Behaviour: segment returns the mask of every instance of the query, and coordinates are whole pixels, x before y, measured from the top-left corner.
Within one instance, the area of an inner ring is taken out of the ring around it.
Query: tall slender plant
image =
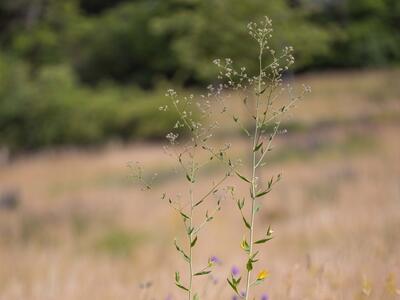
[[[245,91],[246,95],[242,102],[246,109],[250,114],[251,123],[245,126],[236,113],[232,111],[232,119],[245,133],[249,139],[248,147],[251,158],[249,165],[249,175],[235,170],[237,176],[248,185],[250,206],[244,207],[247,202],[245,198],[236,199],[242,221],[246,230],[245,236],[241,242],[241,248],[248,254],[245,266],[246,271],[243,291],[240,287],[242,278],[232,272],[228,282],[238,297],[248,300],[251,296],[252,287],[262,282],[268,275],[267,270],[262,270],[254,277],[253,271],[259,255],[257,247],[273,239],[271,227],[266,228],[263,235],[257,237],[256,224],[256,216],[260,209],[260,201],[271,191],[273,186],[281,179],[281,174],[274,175],[267,182],[261,179],[262,168],[266,166],[266,161],[272,148],[272,144],[276,136],[286,131],[280,129],[281,122],[283,115],[293,108],[296,104],[310,89],[305,86],[303,91],[295,97],[292,87],[284,82],[283,75],[294,62],[293,47],[284,47],[279,53],[270,46],[273,29],[271,20],[266,16],[262,21],[256,23],[252,22],[248,24],[248,30],[250,35],[256,42],[258,46],[258,55],[257,60],[258,70],[255,75],[247,75],[245,67],[240,68],[240,72],[234,69],[231,59],[225,59],[223,64],[219,58],[213,62],[221,69],[219,78],[224,78],[228,84],[228,89]],[[279,101],[286,92],[289,98],[285,101]]]
[[[198,264],[195,259],[194,250],[199,240],[199,234],[204,228],[206,224],[213,220],[216,214],[221,208],[221,199],[225,193],[218,193],[224,183],[231,176],[235,164],[225,155],[231,145],[227,144],[221,147],[213,146],[210,140],[213,136],[213,131],[219,123],[208,121],[214,112],[210,101],[214,94],[210,93],[203,95],[198,99],[192,95],[180,97],[175,90],[169,89],[166,94],[171,100],[171,106],[179,115],[173,131],[168,134],[169,146],[165,148],[166,152],[177,161],[182,175],[187,182],[187,198],[182,200],[178,195],[170,196],[163,194],[162,198],[167,199],[169,204],[182,218],[184,228],[187,238],[186,247],[175,239],[175,248],[187,263],[186,278],[182,279],[179,271],[175,272],[175,285],[185,291],[189,300],[199,299],[199,294],[194,290],[193,283],[196,277],[210,274],[214,265],[218,262],[218,258],[211,256],[202,268],[196,269]],[[209,188],[202,194],[194,193],[201,171],[215,161],[223,165],[224,171],[222,176],[213,182]],[[200,209],[207,199],[216,198],[215,207],[210,211],[204,208],[202,221],[196,222],[195,214],[201,214]],[[181,140],[178,132],[184,132],[187,136]],[[170,107],[167,105],[159,108],[163,111],[167,111]]]
[[[237,203],[246,232],[240,246],[247,254],[245,265],[246,273],[243,281],[238,272],[234,270],[227,280],[237,297],[248,300],[252,295],[252,287],[262,282],[268,275],[267,270],[260,270],[255,277],[253,271],[260,252],[255,248],[273,239],[271,227],[265,228],[264,235],[258,236],[256,229],[256,216],[260,209],[260,200],[270,193],[273,186],[282,178],[280,173],[265,181],[260,178],[275,137],[284,131],[279,128],[283,115],[296,105],[296,104],[310,88],[304,86],[304,90],[299,96],[295,96],[292,88],[284,82],[283,75],[294,62],[293,47],[284,47],[279,53],[271,48],[270,41],[273,32],[271,20],[266,16],[261,22],[248,24],[249,34],[258,44],[257,69],[256,75],[248,74],[244,66],[236,70],[231,59],[215,59],[214,63],[219,67],[219,83],[209,86],[207,94],[197,97],[193,95],[181,96],[173,89],[168,90],[166,96],[170,98],[170,104],[160,107],[161,111],[175,110],[179,116],[173,130],[166,136],[169,142],[165,149],[168,154],[176,160],[182,175],[187,183],[185,195],[168,195],[164,193],[162,197],[181,217],[186,236],[186,242],[182,243],[175,239],[175,248],[188,265],[183,277],[179,271],[175,271],[175,284],[186,293],[188,300],[200,300],[199,293],[194,290],[194,281],[196,277],[209,274],[218,259],[211,256],[203,266],[199,268],[194,249],[199,242],[199,234],[221,208],[221,197],[229,191]],[[228,114],[233,121],[247,136],[248,145],[245,157],[250,153],[251,161],[243,167],[246,157],[232,159],[230,155],[231,144],[220,145],[211,140],[219,123],[212,120],[215,114]],[[223,175],[215,180],[203,194],[195,193],[202,169],[216,161],[224,168]],[[224,186],[227,179],[234,174],[249,188],[249,198],[236,197],[235,186]],[[242,101],[245,109],[251,117],[241,120],[235,106],[226,101],[237,98],[244,94]],[[204,218],[199,222],[195,215],[200,214],[204,203],[212,197],[216,198],[215,207],[211,212],[203,208]],[[151,188],[144,180],[140,167],[135,175],[147,188]],[[286,92],[289,98],[285,101],[279,101]],[[181,133],[187,134],[184,138],[180,138]],[[221,195],[217,192],[221,190],[226,190]],[[248,172],[240,169],[248,167]]]

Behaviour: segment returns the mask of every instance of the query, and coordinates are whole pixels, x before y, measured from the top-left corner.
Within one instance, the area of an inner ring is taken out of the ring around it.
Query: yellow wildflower
[[[269,272],[267,270],[263,270],[258,274],[257,279],[258,280],[263,280],[269,276]]]

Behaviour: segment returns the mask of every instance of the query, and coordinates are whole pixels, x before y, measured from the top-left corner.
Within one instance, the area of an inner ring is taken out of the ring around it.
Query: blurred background
[[[267,200],[259,225],[273,224],[277,236],[263,254],[271,276],[256,293],[268,292],[272,299],[400,299],[400,1],[396,0],[124,0],[0,0],[0,299],[183,299],[173,286],[173,270],[183,267],[173,249],[173,236],[181,236],[180,218],[158,197],[165,191],[180,191],[185,182],[173,172],[174,163],[163,152],[164,137],[174,125],[177,116],[173,113],[161,113],[158,108],[166,104],[165,89],[172,87],[184,94],[199,94],[216,79],[217,71],[211,60],[227,57],[252,71],[257,68],[256,49],[247,35],[246,24],[267,14],[274,22],[273,46],[277,49],[289,44],[295,48],[296,63],[288,78],[295,85],[306,83],[314,90],[284,123],[289,133],[279,138],[265,176],[284,170],[284,179]],[[223,206],[223,215],[212,224],[204,237],[200,256],[218,255],[222,261],[213,278],[208,278],[199,286],[206,299],[230,299],[231,294],[223,280],[232,265],[239,265],[243,259],[239,245],[243,228],[233,202],[226,200]],[[158,171],[160,176],[152,190],[144,194],[130,177],[126,164],[141,160],[148,175]],[[237,141],[239,153],[244,138],[229,126],[223,126],[218,134],[222,139]],[[205,187],[220,170],[210,169],[204,178]]]

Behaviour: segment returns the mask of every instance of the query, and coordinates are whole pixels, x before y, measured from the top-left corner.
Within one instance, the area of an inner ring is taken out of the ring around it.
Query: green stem
[[[189,275],[190,273],[189,282],[188,300],[191,300],[192,296],[193,274],[194,274],[193,270],[192,247],[193,237],[194,235],[193,220],[194,201],[193,196],[193,188],[192,190],[193,181],[189,184],[191,185],[189,190],[190,206],[190,223],[189,228],[190,232],[189,237]],[[191,178],[194,179],[195,173],[195,162],[193,157],[192,159]]]
[[[254,151],[257,145],[258,140],[259,114],[259,105],[261,93],[262,71],[262,63],[263,47],[264,46],[260,45],[259,60],[259,67],[258,90],[256,102],[256,114],[255,127],[253,139],[253,145],[252,149],[253,153],[252,162],[252,166],[251,189],[252,193],[251,198],[251,210],[250,231],[249,252],[248,259],[252,259],[251,258],[253,254],[254,234],[254,223],[256,208],[256,176],[257,162],[256,151]],[[245,300],[248,300],[250,295],[251,275],[251,270],[248,270],[247,273],[246,283]]]
[[[191,300],[192,294],[193,271],[192,256],[192,247],[193,237],[193,233],[192,231],[189,235],[189,276],[188,299]],[[189,230],[192,230],[193,224],[193,193],[191,188],[189,192],[190,194],[190,225]]]

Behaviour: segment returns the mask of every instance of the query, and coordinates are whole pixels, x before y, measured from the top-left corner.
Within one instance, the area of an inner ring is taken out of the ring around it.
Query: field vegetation
[[[257,63],[249,59],[257,54],[245,43],[238,42],[247,38],[246,26],[249,20],[256,20],[265,15],[274,20],[276,31],[271,45],[278,50],[283,45],[294,46],[296,61],[293,71],[301,72],[314,70],[393,67],[400,63],[400,34],[399,30],[400,6],[398,0],[371,0],[321,1],[299,0],[250,1],[232,0],[208,1],[188,0],[141,0],[137,1],[119,0],[68,0],[64,1],[52,0],[3,0],[0,4],[0,146],[13,154],[46,148],[61,147],[67,145],[98,145],[112,140],[127,141],[159,138],[165,135],[175,117],[165,113],[161,118],[153,108],[160,105],[166,86],[195,88],[212,83],[217,71],[209,62],[218,57],[229,57],[239,65],[246,65],[250,73],[258,69]]]
[[[283,172],[283,183],[276,186],[266,204],[266,209],[256,225],[261,227],[272,223],[277,234],[262,256],[270,275],[256,291],[257,295],[268,293],[270,299],[398,299],[400,283],[400,243],[400,189],[400,139],[400,93],[397,81],[399,70],[332,72],[297,77],[297,81],[314,86],[313,91],[292,116],[286,119],[288,134],[278,138],[267,173]],[[173,272],[184,265],[175,251],[172,240],[181,227],[181,220],[160,197],[161,193],[177,191],[185,183],[173,171],[174,162],[164,154],[158,143],[138,142],[126,145],[111,144],[95,150],[71,149],[42,151],[33,155],[22,156],[0,168],[1,191],[15,195],[15,206],[0,204],[0,299],[100,299],[180,299],[173,282]],[[209,224],[206,233],[207,241],[215,241],[221,236],[225,237],[218,243],[199,243],[198,255],[205,260],[212,255],[223,258],[211,277],[206,277],[196,287],[206,299],[231,299],[232,292],[224,281],[231,268],[245,259],[236,233],[242,230],[236,203],[227,198],[221,203],[224,216]],[[160,173],[150,191],[143,192],[129,177],[130,172],[126,165],[132,161],[142,161],[148,176],[156,172]],[[234,142],[237,154],[245,150],[244,136],[235,134],[222,123],[220,131],[221,143],[228,138]],[[204,191],[221,170],[216,166],[208,169],[203,178]]]

